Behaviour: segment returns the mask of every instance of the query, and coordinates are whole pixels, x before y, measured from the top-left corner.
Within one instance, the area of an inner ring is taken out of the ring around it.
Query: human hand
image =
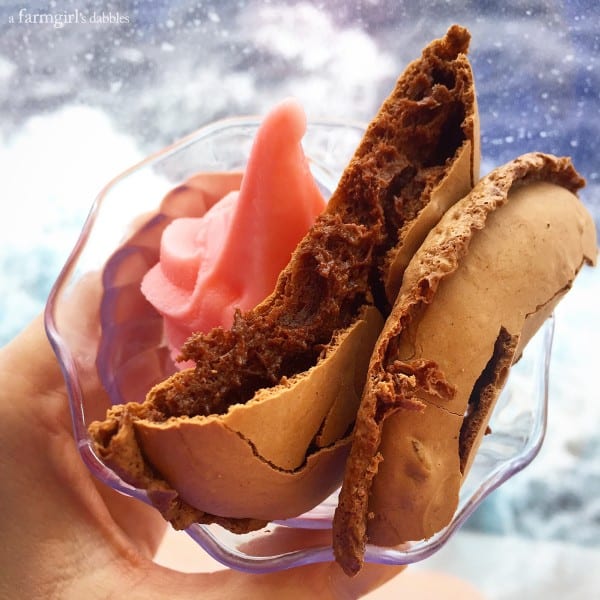
[[[266,575],[250,575],[228,570],[197,574],[184,574],[153,564],[152,559],[166,527],[157,511],[141,502],[122,496],[93,479],[81,460],[72,435],[67,396],[60,370],[44,333],[41,319],[37,319],[20,335],[0,351],[0,416],[3,452],[0,456],[0,475],[3,485],[0,525],[3,542],[0,548],[0,596],[4,598],[109,598],[117,595],[129,598],[224,598],[266,598],[271,596],[289,598],[357,598],[395,575],[401,569],[368,564],[358,577],[349,580],[334,563],[324,563]],[[318,532],[306,532],[306,544],[312,544]]]
[[[156,509],[117,493],[94,478],[83,464],[73,436],[67,392],[61,372],[45,334],[41,317],[36,320],[0,352],[0,431],[3,451],[0,457],[0,476],[3,482],[0,528],[3,542],[0,549],[0,598],[106,598],[118,595],[133,598],[241,597],[330,598],[359,597],[401,570],[369,564],[357,578],[349,580],[333,562],[265,575],[249,575],[225,569],[214,573],[185,574],[156,565],[152,561],[167,526]],[[85,276],[63,299],[55,317],[65,341],[79,349],[75,358],[85,401],[86,416],[100,419],[110,402],[97,376],[95,359],[100,341],[99,313],[103,292],[100,272]],[[160,212],[172,217],[189,212],[190,202],[202,212],[234,181],[205,178],[178,189],[165,198]],[[109,283],[126,288],[119,302],[108,305],[109,318],[122,319],[140,308],[139,284],[131,284],[131,263],[119,260],[109,277]],[[155,226],[137,228],[129,242],[154,248],[163,225],[154,220]],[[295,532],[297,546],[324,544],[324,532]],[[158,362],[149,362],[146,371],[149,378],[162,376]],[[119,381],[130,388],[123,392],[136,394],[127,381],[139,381],[122,372]],[[142,222],[151,224],[153,215],[145,215]]]

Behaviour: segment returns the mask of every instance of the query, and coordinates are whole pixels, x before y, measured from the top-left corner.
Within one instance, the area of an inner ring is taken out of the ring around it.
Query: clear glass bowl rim
[[[96,196],[76,244],[50,292],[46,306],[44,317],[46,332],[61,367],[67,388],[74,435],[82,458],[90,472],[100,480],[120,492],[148,503],[146,492],[129,485],[104,465],[94,451],[87,431],[82,391],[73,357],[58,328],[55,316],[56,302],[62,290],[68,285],[78,260],[88,239],[104,197],[118,183],[139,169],[160,161],[217,132],[238,127],[258,127],[262,119],[257,116],[227,118],[207,125],[147,157],[121,173],[106,184]],[[419,542],[404,550],[367,546],[365,561],[389,564],[409,564],[423,560],[438,551],[462,525],[486,496],[532,461],[541,447],[546,430],[549,362],[555,321],[551,318],[539,334],[545,336],[544,374],[542,407],[527,445],[522,452],[493,473],[459,509],[451,523],[443,530],[428,540]],[[223,545],[208,526],[194,525],[187,530],[188,534],[214,558],[227,566],[248,572],[269,572],[334,559],[331,547],[300,549],[272,556],[250,556]],[[359,132],[364,132],[365,124],[338,120],[309,121],[308,127],[351,128]]]

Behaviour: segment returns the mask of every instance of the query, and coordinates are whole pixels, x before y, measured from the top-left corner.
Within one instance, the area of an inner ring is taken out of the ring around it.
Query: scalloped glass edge
[[[554,317],[550,317],[530,342],[524,353],[533,363],[530,374],[526,376],[533,387],[530,402],[530,422],[521,445],[513,455],[505,459],[491,458],[491,466],[482,466],[487,448],[496,436],[495,432],[485,437],[471,470],[462,487],[459,506],[450,524],[431,538],[408,544],[401,549],[367,545],[364,561],[392,565],[404,565],[420,561],[432,555],[446,543],[490,493],[530,463],[541,448],[546,429],[550,359],[554,327]],[[74,435],[81,456],[89,471],[97,478],[117,491],[151,505],[146,492],[129,485],[104,465],[95,453],[87,432],[82,389],[73,355],[57,326],[56,314],[57,302],[65,288],[71,283],[81,253],[88,239],[104,196],[114,185],[142,167],[157,162],[221,130],[238,126],[258,127],[260,119],[252,116],[221,120],[203,128],[161,151],[154,154],[119,175],[105,186],[96,198],[77,242],[49,295],[44,316],[46,332],[61,367],[68,394]],[[333,560],[333,552],[330,546],[295,549],[275,555],[250,555],[236,547],[237,541],[242,539],[217,526],[207,526],[195,524],[186,530],[193,540],[215,559],[226,566],[247,572],[262,573]],[[335,505],[335,494],[313,511],[294,519],[273,525],[302,529],[330,529],[332,512]],[[319,173],[320,182],[333,189],[337,183],[337,174],[309,157],[311,167]],[[331,121],[309,122],[309,127],[349,128],[355,132],[365,130],[362,124]],[[520,368],[518,363],[512,370],[498,404],[501,405],[514,378],[514,372]],[[497,412],[497,408],[492,417],[492,427]]]

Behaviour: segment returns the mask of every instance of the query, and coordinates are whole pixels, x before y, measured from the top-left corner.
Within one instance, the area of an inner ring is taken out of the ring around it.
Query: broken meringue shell
[[[146,462],[150,463],[157,472],[151,479],[162,480],[158,473],[166,473],[165,481],[185,503],[203,512],[229,518],[275,520],[296,516],[312,508],[339,486],[349,440],[348,433],[358,407],[371,351],[383,324],[382,318],[375,307],[367,307],[351,327],[339,334],[314,367],[271,388],[259,390],[250,402],[231,406],[226,414],[175,418],[157,422],[152,420],[152,405],[165,387],[174,385],[183,372],[174,375],[151,390],[146,401],[140,405],[130,404],[131,420],[140,454],[132,461],[118,437],[109,435],[116,424],[110,412],[121,422],[122,406],[109,411],[106,421],[93,423],[90,428],[93,439],[107,441],[105,445],[97,442],[96,449],[103,461],[117,472],[126,473],[129,480],[142,482],[149,488]]]
[[[334,547],[337,560],[349,575],[360,570],[366,542],[387,546],[430,537],[449,523],[456,509],[460,486],[469,468],[511,364],[520,356],[522,349],[569,288],[583,263],[595,264],[597,251],[594,223],[575,193],[584,183],[568,160],[541,154],[525,154],[482,179],[471,193],[448,211],[426,239],[407,267],[399,295],[374,350],[334,523]]]
[[[369,306],[363,317],[341,334],[313,368],[272,388],[259,390],[249,403],[232,405],[226,414],[173,419],[157,423],[144,419],[133,422],[142,453],[160,473],[168,473],[168,481],[184,501],[209,513],[236,518],[252,517],[257,519],[278,520],[296,516],[312,508],[339,486],[349,438],[348,433],[358,407],[371,351],[383,322],[377,310]],[[161,393],[162,383],[150,392],[149,399]],[[344,411],[335,410],[337,399],[343,399]]]

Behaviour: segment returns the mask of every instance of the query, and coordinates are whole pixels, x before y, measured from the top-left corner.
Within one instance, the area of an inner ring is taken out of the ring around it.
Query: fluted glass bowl
[[[51,292],[45,314],[46,331],[63,370],[69,396],[75,439],[85,464],[96,477],[119,492],[149,503],[146,493],[124,482],[97,458],[86,428],[95,419],[103,419],[108,405],[142,400],[148,388],[175,371],[164,338],[161,318],[140,293],[140,279],[157,260],[161,231],[176,216],[198,216],[225,192],[238,186],[260,119],[240,118],[221,121],[206,127],[140,163],[111,181],[97,197],[76,245]],[[545,434],[548,394],[548,370],[554,322],[551,318],[528,346],[521,360],[513,369],[490,423],[492,431],[484,440],[461,492],[459,507],[451,523],[432,538],[395,548],[368,546],[365,559],[368,563],[409,564],[426,558],[440,548],[476,509],[485,496],[528,464],[538,452]],[[219,526],[194,525],[187,530],[190,536],[218,561],[230,567],[252,572],[267,572],[333,559],[330,543],[322,542],[307,549],[292,532],[299,529],[330,530],[336,503],[336,493],[309,513],[246,535],[234,535]],[[303,144],[311,169],[326,197],[332,192],[364,129],[358,124],[333,122],[310,122]]]

